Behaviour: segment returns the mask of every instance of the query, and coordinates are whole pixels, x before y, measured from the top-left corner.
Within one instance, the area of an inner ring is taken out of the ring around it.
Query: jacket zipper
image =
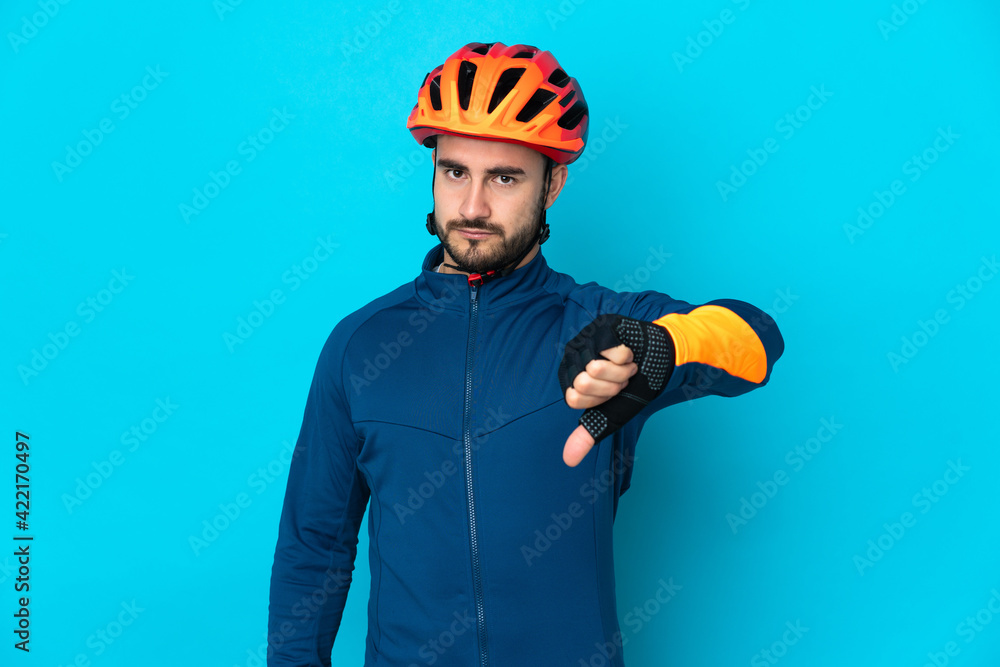
[[[474,583],[474,592],[476,607],[478,640],[480,655],[480,667],[488,667],[485,618],[481,574],[477,534],[477,526],[472,475],[472,455],[470,419],[472,388],[472,372],[474,361],[474,351],[475,337],[478,315],[477,285],[470,285],[470,298],[471,316],[468,340],[465,386],[465,409],[463,429],[466,480]]]

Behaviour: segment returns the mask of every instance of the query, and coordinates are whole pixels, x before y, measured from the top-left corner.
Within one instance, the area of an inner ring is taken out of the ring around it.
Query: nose
[[[480,219],[488,219],[491,211],[488,202],[488,192],[486,186],[480,182],[472,181],[467,188],[464,200],[459,210],[460,215],[468,220]]]

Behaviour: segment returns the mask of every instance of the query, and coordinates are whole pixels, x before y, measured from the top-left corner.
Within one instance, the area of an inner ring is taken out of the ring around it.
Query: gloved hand
[[[675,350],[673,341],[668,331],[659,325],[614,314],[605,314],[598,317],[568,343],[558,373],[559,381],[565,395],[580,373],[585,373],[588,362],[595,359],[608,359],[600,353],[623,344],[630,349],[638,371],[629,379],[626,387],[616,395],[593,407],[586,409],[579,421],[580,427],[569,438],[564,449],[564,461],[571,466],[577,465],[596,442],[615,432],[636,415],[652,400],[661,393],[668,382],[675,364]]]

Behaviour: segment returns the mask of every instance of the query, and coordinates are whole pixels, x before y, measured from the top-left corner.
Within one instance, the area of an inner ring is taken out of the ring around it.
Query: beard
[[[457,219],[450,220],[444,225],[443,236],[440,224],[437,229],[439,238],[448,254],[457,266],[467,273],[485,273],[492,270],[499,270],[511,264],[529,249],[537,239],[539,228],[539,218],[544,205],[544,192],[531,215],[531,224],[521,226],[508,238],[502,227],[485,219],[478,218],[473,220]],[[459,250],[451,240],[453,231],[457,237],[459,228],[489,232],[493,235],[485,239],[468,239],[461,237],[460,242],[469,244],[465,250]]]

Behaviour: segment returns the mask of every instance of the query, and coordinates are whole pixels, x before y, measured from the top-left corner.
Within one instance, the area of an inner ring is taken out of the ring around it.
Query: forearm
[[[293,454],[282,508],[271,576],[268,621],[269,667],[319,667],[329,664],[332,646],[339,627],[352,577],[357,550],[359,529],[370,497],[369,487],[356,462],[359,441],[353,425],[339,367],[340,351],[328,343],[321,355],[310,391],[297,444]]]
[[[668,313],[652,321],[668,330],[675,345],[675,368],[664,393],[682,388],[686,399],[710,394],[726,396],[736,396],[766,384],[774,364],[783,352],[785,344],[774,320],[760,309],[742,301],[721,299],[693,308],[684,313]]]
[[[347,558],[341,559],[339,566],[290,555],[290,549],[285,549],[285,556],[279,555],[282,549],[280,541],[272,573],[268,612],[268,642],[269,646],[268,667],[287,666],[320,667],[328,662],[333,643],[339,628],[352,579],[353,559],[346,564]]]

